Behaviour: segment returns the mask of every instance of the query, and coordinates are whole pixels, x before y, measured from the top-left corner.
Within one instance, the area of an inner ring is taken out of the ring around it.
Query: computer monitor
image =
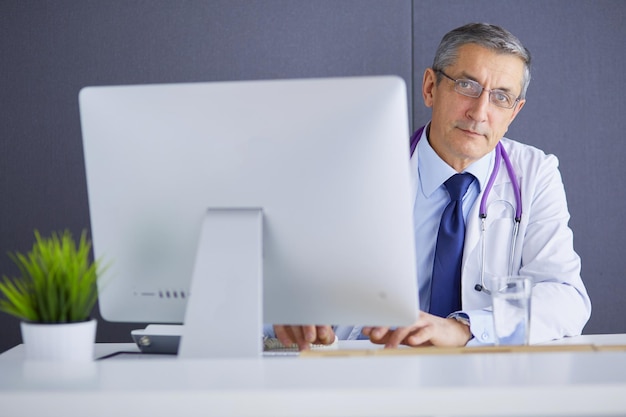
[[[191,322],[188,302],[200,309],[192,313],[206,329],[193,331],[215,334],[204,316],[210,316],[234,333],[259,331],[257,324],[408,325],[418,317],[418,302],[409,160],[407,96],[404,80],[395,76],[359,77],[85,87],[79,94],[79,100],[94,255],[110,266],[98,283],[100,313],[105,320],[117,322],[176,323]],[[249,328],[239,322],[249,316],[254,320]],[[242,214],[252,216],[242,221],[236,217]]]

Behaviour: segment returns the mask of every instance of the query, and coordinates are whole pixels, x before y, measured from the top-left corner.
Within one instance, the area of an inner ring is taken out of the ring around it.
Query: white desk
[[[362,356],[335,358],[307,358],[287,357],[252,360],[180,360],[175,357],[158,358],[132,356],[139,360],[108,359],[84,365],[24,362],[21,345],[0,355],[0,416],[177,416],[367,416],[591,416],[626,415],[626,351],[432,355]],[[626,344],[626,335],[601,335],[568,339],[560,343]],[[128,343],[97,346],[98,355],[132,347]]]

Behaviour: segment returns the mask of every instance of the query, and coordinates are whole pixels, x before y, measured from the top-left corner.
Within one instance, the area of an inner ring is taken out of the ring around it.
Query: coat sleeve
[[[533,148],[530,153],[534,154],[524,168],[527,175],[522,176],[523,202],[524,212],[523,219],[528,223],[523,231],[519,274],[532,276],[534,283],[531,304],[531,327],[530,342],[536,343],[569,336],[579,335],[591,315],[591,303],[580,275],[581,261],[574,249],[573,234],[568,224],[570,219],[564,187],[556,158]]]
[[[512,162],[521,187],[523,211],[514,262],[514,273],[533,277],[533,288],[531,306],[530,343],[538,343],[580,334],[591,313],[591,303],[580,275],[582,262],[574,249],[572,231],[568,225],[570,217],[562,178],[558,168],[558,159],[552,155],[547,155],[539,149],[504,139],[505,147]],[[463,312],[469,316],[473,338],[471,344],[494,343],[492,312],[487,307],[490,303],[485,295],[478,295],[469,291],[467,307]],[[509,182],[505,190],[511,191]]]

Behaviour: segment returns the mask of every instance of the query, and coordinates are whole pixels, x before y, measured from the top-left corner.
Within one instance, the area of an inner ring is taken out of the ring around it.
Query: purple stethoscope
[[[512,243],[510,249],[508,274],[512,276],[514,255],[522,214],[521,190],[510,159],[501,142],[498,142],[495,148],[495,154],[494,167],[487,183],[480,203],[479,214],[481,221],[481,239],[482,243],[481,260],[480,283],[475,285],[474,289],[477,291],[483,291],[488,294],[491,294],[484,284],[486,237],[487,199],[500,168],[501,161],[504,161],[515,195],[516,204],[513,225]],[[422,126],[411,136],[410,143],[410,155],[412,156],[426,126]]]

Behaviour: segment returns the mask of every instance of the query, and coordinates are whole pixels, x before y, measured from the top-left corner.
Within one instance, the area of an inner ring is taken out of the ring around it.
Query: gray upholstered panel
[[[4,254],[10,250],[25,250],[29,248],[34,227],[44,232],[67,228],[79,233],[89,222],[77,99],[78,91],[85,85],[200,81],[389,74],[397,74],[411,82],[411,1],[407,0],[387,2],[374,0],[311,1],[307,0],[268,1],[212,0],[171,1],[167,0],[115,0],[111,1],[63,0],[3,0],[0,4],[0,56],[2,60],[0,114],[0,273],[13,273],[12,265]],[[20,342],[18,322],[0,313],[0,352]],[[97,339],[105,341],[130,340],[129,326],[100,322]]]

